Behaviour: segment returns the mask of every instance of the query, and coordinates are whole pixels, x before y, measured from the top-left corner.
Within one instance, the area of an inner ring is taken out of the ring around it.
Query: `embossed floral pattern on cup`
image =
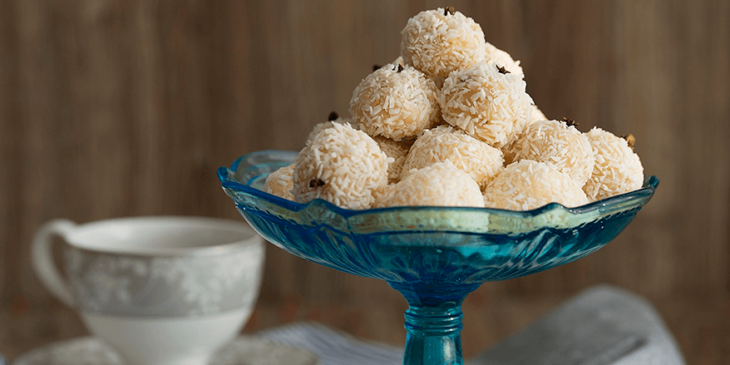
[[[202,255],[159,257],[111,254],[90,251],[70,246],[65,247],[65,267],[78,307],[82,312],[139,316],[170,317],[212,314],[252,305],[256,297],[260,283],[264,249],[262,245],[249,245],[217,255]],[[251,270],[251,266],[258,266],[256,270]]]

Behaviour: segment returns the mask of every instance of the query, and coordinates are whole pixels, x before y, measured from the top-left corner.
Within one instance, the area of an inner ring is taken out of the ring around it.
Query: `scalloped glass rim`
[[[217,173],[225,191],[237,204],[241,204],[239,193],[252,197],[290,218],[311,211],[308,215],[317,217],[324,213],[332,217],[338,216],[347,221],[356,220],[358,224],[349,224],[354,222],[343,222],[343,230],[348,231],[365,222],[369,222],[369,233],[378,232],[382,233],[392,230],[412,230],[417,221],[418,231],[446,231],[484,233],[502,233],[513,234],[533,231],[540,228],[572,228],[611,215],[642,207],[651,199],[659,183],[659,179],[654,176],[646,178],[641,189],[577,207],[566,207],[558,203],[551,203],[538,208],[526,211],[515,211],[492,208],[421,206],[395,207],[354,210],[339,207],[326,201],[318,199],[304,204],[286,200],[259,190],[268,174],[281,167],[292,164],[298,153],[291,151],[265,150],[243,155],[234,161],[230,168],[224,167],[219,168]],[[393,218],[402,219],[404,226],[399,229],[391,224]]]

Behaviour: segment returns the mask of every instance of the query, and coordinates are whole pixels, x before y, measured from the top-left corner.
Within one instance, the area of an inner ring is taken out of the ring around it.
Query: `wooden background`
[[[431,1],[340,1],[66,0],[0,0],[0,352],[12,357],[42,344],[86,334],[77,316],[50,296],[33,274],[29,261],[29,244],[34,231],[46,220],[62,217],[81,222],[120,216],[170,214],[214,216],[239,219],[231,201],[222,193],[214,171],[244,153],[264,149],[300,149],[309,130],[334,110],[346,115],[352,90],[374,65],[389,62],[398,56],[401,30],[411,15],[443,4]],[[472,1],[449,3],[480,23],[489,41],[522,61],[530,94],[549,118],[570,117],[585,131],[595,125],[619,134],[634,133],[646,173],[662,179],[657,195],[621,236],[597,253],[569,265],[521,279],[484,285],[465,302],[464,352],[473,356],[583,289],[604,282],[647,296],[658,308],[676,336],[689,364],[722,364],[730,354],[730,303],[727,298],[730,252],[730,2],[720,0]],[[405,301],[383,282],[351,276],[311,264],[269,246],[264,284],[258,307],[246,331],[304,319],[318,320],[361,337],[402,345]]]

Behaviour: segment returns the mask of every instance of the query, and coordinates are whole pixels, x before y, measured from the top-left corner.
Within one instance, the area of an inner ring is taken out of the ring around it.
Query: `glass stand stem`
[[[410,308],[405,312],[407,336],[403,365],[459,365],[463,364],[460,334],[462,327],[462,314],[460,306],[443,311],[426,308]]]
[[[426,285],[412,285],[396,283],[390,283],[391,286],[401,292],[406,298],[410,307],[405,313],[405,327],[407,331],[407,336],[403,361],[403,365],[462,365],[463,363],[460,334],[462,327],[462,317],[461,304],[464,298],[480,285],[445,287],[438,287]]]

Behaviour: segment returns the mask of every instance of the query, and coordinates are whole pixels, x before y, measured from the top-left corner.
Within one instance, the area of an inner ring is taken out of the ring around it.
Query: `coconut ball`
[[[410,148],[410,140],[406,140],[398,142],[384,137],[379,136],[373,138],[383,152],[394,161],[388,165],[388,183],[392,184],[400,180],[401,171],[404,164]]]
[[[595,161],[592,149],[587,137],[575,128],[572,121],[540,120],[528,124],[511,147],[512,161],[531,160],[545,163],[570,176],[574,179],[579,186],[583,186],[590,176],[593,170]]]
[[[489,180],[503,169],[503,159],[501,151],[464,133],[464,132],[449,126],[442,126],[434,129],[425,131],[423,135],[416,140],[405,161],[401,175],[402,179],[414,169],[420,169],[435,163],[449,161],[457,168],[466,173],[482,187],[486,186]]]
[[[390,185],[378,192],[374,207],[407,206],[460,206],[483,207],[484,203],[479,186],[470,176],[457,168],[450,161],[432,164],[419,170],[413,172],[396,184]]]
[[[583,187],[586,194],[592,201],[601,200],[616,195],[632,191],[642,187],[644,178],[643,167],[639,158],[626,140],[599,128],[594,128],[586,134],[595,156],[595,164],[589,179]]]
[[[281,168],[268,175],[265,181],[263,191],[281,198],[293,201],[294,197],[291,191],[293,186],[292,174],[294,170],[295,164],[293,164]]]
[[[435,10],[424,11],[409,19],[406,26],[402,31],[401,54],[406,64],[411,65],[431,77],[444,79],[453,71],[466,69],[485,58],[484,34],[480,26],[474,20],[451,8],[439,8]]]
[[[353,128],[348,124],[335,123],[329,128],[323,129],[310,141],[297,157],[293,174],[293,194],[296,202],[305,203],[315,199],[322,199],[341,207],[351,209],[365,209],[370,207],[374,200],[373,191],[387,184],[388,178],[388,164],[393,161],[384,154],[378,145],[370,136]]]
[[[403,139],[417,136],[420,131],[431,126],[439,120],[440,112],[437,98],[438,90],[434,82],[419,71],[410,66],[387,64],[369,75],[355,88],[350,104],[350,112],[359,129],[372,136],[381,136],[398,141]]]
[[[515,74],[520,75],[524,75],[523,70],[520,65],[520,61],[514,61],[510,54],[494,46],[488,42],[485,42],[485,48],[486,58],[487,62],[494,62],[499,65],[505,67],[505,69]]]
[[[335,112],[333,110],[328,117],[328,122],[323,122],[316,124],[310,132],[307,138],[307,142],[311,140],[320,132],[324,129],[332,127],[335,123],[340,124],[350,123],[350,119],[341,117]]]
[[[444,82],[443,88],[439,98],[443,118],[450,124],[463,130],[468,134],[485,142],[497,148],[501,148],[513,141],[526,123],[532,112],[532,98],[525,92],[526,84],[520,75],[508,72],[505,68],[494,63],[481,62],[468,69],[452,73]]]
[[[540,207],[552,202],[556,202],[568,207],[580,206],[588,203],[588,199],[579,185],[569,176],[544,163],[530,160],[522,160],[508,166],[493,179],[487,186],[484,192],[485,206],[488,207],[512,210],[528,210]]]

